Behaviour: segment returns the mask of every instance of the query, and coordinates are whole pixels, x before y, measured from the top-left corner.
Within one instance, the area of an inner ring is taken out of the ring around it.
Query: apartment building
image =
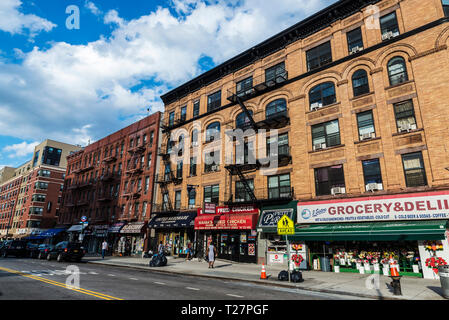
[[[449,26],[447,2],[438,0],[384,0],[380,1],[340,1],[306,19],[162,96],[165,106],[161,158],[165,163],[160,167],[156,203],[162,213],[180,216],[192,208],[199,208],[193,226],[183,232],[204,248],[211,239],[217,246],[220,257],[231,260],[264,263],[286,263],[287,246],[284,238],[276,234],[276,222],[286,213],[297,222],[294,239],[304,258],[303,267],[320,267],[321,257],[333,261],[332,252],[379,249],[400,251],[407,250],[425,259],[424,240],[446,241],[444,256],[449,259],[446,233],[448,214],[447,202],[449,195],[449,135],[447,131],[449,91],[448,48]],[[229,130],[251,129],[243,139],[230,139]],[[431,277],[431,272],[423,265],[416,273],[409,265],[400,270]],[[167,229],[161,238],[175,243],[176,229]],[[376,201],[395,201],[400,204],[393,210]],[[411,209],[403,204],[410,198],[422,200]],[[380,229],[378,236],[370,235],[368,224]],[[392,222],[401,225],[401,235],[391,226]],[[420,236],[412,234],[415,227],[423,232]],[[439,235],[425,234],[434,227]],[[270,168],[270,163],[277,159],[276,169]],[[364,206],[374,201],[376,206]]]
[[[59,220],[60,226],[64,225],[72,239],[78,240],[81,233],[84,237],[83,241],[87,244],[89,252],[98,252],[103,239],[107,239],[114,252],[134,254],[141,253],[148,246],[147,237],[147,223],[150,217],[153,198],[153,184],[155,172],[160,129],[161,113],[157,112],[93,143],[67,158],[68,164],[65,182],[65,190],[63,196],[64,210]],[[88,223],[84,229],[80,223],[82,217],[86,217]]]
[[[46,140],[34,148],[33,158],[17,168],[5,167],[0,172],[0,236],[7,238],[21,238],[43,230],[53,228],[59,215],[62,190],[67,162],[66,158],[70,153],[78,151],[80,147],[51,140]]]

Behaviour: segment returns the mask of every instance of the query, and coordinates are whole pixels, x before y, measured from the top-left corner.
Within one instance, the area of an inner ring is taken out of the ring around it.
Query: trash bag
[[[304,281],[302,277],[302,273],[300,271],[296,271],[296,270],[292,272],[290,276],[292,282],[299,283],[297,282],[302,282]]]
[[[168,265],[167,264],[167,259],[163,254],[160,258],[160,263],[159,265],[160,267]]]
[[[149,264],[150,267],[159,267],[166,266],[167,264],[167,259],[164,255],[158,254],[154,255],[153,255],[152,259]]]
[[[284,270],[282,271],[278,274],[278,280],[283,281],[288,281],[288,272]]]

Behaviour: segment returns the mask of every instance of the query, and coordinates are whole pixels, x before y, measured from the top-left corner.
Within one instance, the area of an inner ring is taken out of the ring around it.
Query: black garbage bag
[[[278,274],[278,280],[282,281],[286,281],[290,280],[288,278],[288,272],[284,270],[282,271]]]
[[[296,283],[300,282],[299,283],[304,281],[302,277],[302,273],[300,271],[296,271],[296,270],[292,272],[290,276],[291,277],[291,281]]]
[[[149,264],[150,267],[162,267],[167,265],[167,259],[165,256],[160,254],[155,254],[157,255],[153,255],[152,259]]]

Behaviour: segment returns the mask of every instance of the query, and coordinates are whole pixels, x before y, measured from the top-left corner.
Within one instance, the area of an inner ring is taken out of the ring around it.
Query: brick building
[[[340,1],[306,19],[164,95],[165,109],[161,157],[165,161],[159,171],[160,181],[155,203],[164,211],[176,216],[189,208],[202,208],[195,220],[195,238],[204,248],[207,239],[214,239],[221,257],[233,260],[272,263],[286,263],[283,259],[274,259],[272,255],[283,256],[287,249],[285,241],[276,234],[275,222],[284,214],[290,215],[297,223],[294,239],[299,244],[305,259],[304,266],[319,267],[320,258],[333,258],[331,252],[365,251],[383,248],[381,252],[394,251],[403,262],[401,251],[413,252],[411,260],[405,262],[400,271],[432,277],[427,267],[421,265],[419,272],[413,265],[416,257],[427,258],[424,240],[444,242],[443,256],[449,260],[449,247],[444,234],[449,211],[442,203],[447,203],[449,192],[449,134],[447,130],[449,92],[446,88],[449,82],[448,57],[449,26],[447,2],[438,0],[384,0],[380,1]],[[380,203],[373,208],[365,204],[382,200],[396,199],[399,206],[395,215]],[[238,128],[254,130],[244,138],[234,142],[225,131]],[[431,204],[426,207],[416,204],[413,210],[406,210],[402,203],[411,197]],[[266,159],[278,160],[277,168],[268,169]],[[177,155],[174,148],[187,140],[187,147]],[[401,225],[402,235],[395,234],[391,222]],[[370,227],[379,229],[379,236],[369,235]],[[343,230],[359,233],[359,237],[347,235]],[[421,230],[423,235],[413,235],[412,229]],[[425,234],[435,227],[438,235]],[[343,203],[355,203],[346,211]],[[236,145],[244,152],[239,155]]]
[[[73,152],[78,151],[80,147],[46,139],[44,142],[35,147],[33,158],[29,161],[17,168],[5,167],[0,172],[0,236],[5,237],[12,237],[16,238],[29,236],[32,232],[37,232],[43,229],[49,229],[54,227],[60,211],[60,204],[66,166],[66,156]]]
[[[99,140],[67,158],[68,164],[63,197],[64,209],[59,219],[59,223],[68,227],[68,231],[74,240],[81,232],[84,236],[89,252],[97,252],[103,238],[107,238],[114,252],[123,251],[126,245],[130,252],[134,254],[141,252],[146,238],[146,225],[150,217],[153,194],[153,184],[156,165],[156,156],[158,144],[161,112],[157,112],[133,124]],[[88,220],[88,226],[86,230],[82,230],[80,220],[84,215]]]

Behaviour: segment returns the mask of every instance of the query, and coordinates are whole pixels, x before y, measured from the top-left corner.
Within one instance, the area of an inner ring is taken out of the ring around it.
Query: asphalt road
[[[190,300],[194,301],[215,300],[333,300],[349,299],[354,300],[358,298],[324,293],[306,292],[302,290],[272,287],[242,282],[200,278],[199,277],[165,274],[143,270],[137,270],[110,266],[82,263],[70,263],[32,259],[0,258],[0,300]],[[79,275],[79,287],[66,287],[67,279],[69,285],[77,285],[74,280]]]

